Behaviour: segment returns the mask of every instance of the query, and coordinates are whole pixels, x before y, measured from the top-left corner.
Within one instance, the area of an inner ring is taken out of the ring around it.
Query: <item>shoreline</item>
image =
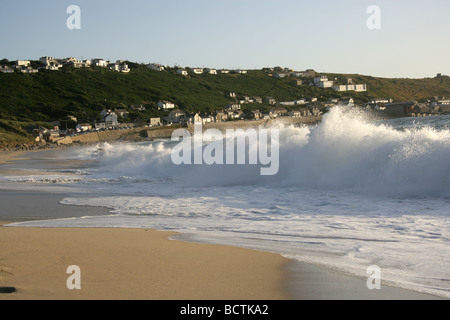
[[[418,293],[409,290],[384,286],[379,291],[370,291],[365,286],[366,280],[334,274],[328,270],[285,258],[278,254],[228,246],[168,240],[173,233],[148,229],[117,229],[97,228],[85,229],[69,228],[65,229],[12,227],[1,227],[1,231],[8,230],[8,236],[5,231],[0,233],[4,246],[0,252],[0,265],[3,276],[8,275],[10,267],[2,267],[5,261],[4,253],[15,248],[8,248],[7,244],[12,242],[16,246],[24,246],[22,252],[42,251],[43,249],[34,247],[34,243],[25,243],[31,238],[39,239],[50,237],[54,240],[43,245],[51,258],[54,254],[53,250],[63,250],[52,246],[65,244],[69,246],[89,238],[93,241],[99,241],[100,234],[113,239],[122,239],[129,236],[141,244],[146,231],[164,238],[157,241],[158,245],[149,250],[161,251],[159,247],[177,243],[185,250],[191,250],[193,256],[200,254],[195,248],[209,248],[200,250],[201,254],[188,265],[183,266],[183,270],[192,264],[197,266],[202,265],[199,260],[218,252],[227,251],[230,256],[228,269],[236,267],[240,271],[227,278],[227,282],[239,284],[243,282],[240,273],[245,271],[246,278],[254,274],[255,270],[264,266],[264,276],[258,276],[262,282],[273,281],[270,289],[262,289],[257,281],[253,283],[253,287],[242,296],[237,291],[230,295],[214,296],[218,299],[328,300],[374,300],[381,299],[404,300],[441,299],[440,297]],[[59,201],[64,197],[64,193],[49,193],[45,192],[0,190],[0,198],[6,209],[9,203],[9,210],[33,213],[26,216],[16,217],[16,220],[27,221],[45,218],[49,219],[77,217],[108,213],[107,208],[96,208],[60,205]],[[153,300],[159,298],[147,293],[122,290],[122,291],[104,299],[127,299],[131,297],[142,299],[146,296]],[[194,296],[192,292],[187,296],[180,295],[177,299],[210,299],[218,285],[217,278],[209,280],[209,288],[201,290],[212,290],[206,297]],[[0,294],[0,299],[32,299],[29,293],[21,295],[21,285],[17,285],[19,289],[17,293],[6,295]],[[174,264],[183,264],[177,258],[178,253],[160,260],[160,265],[169,266]],[[127,247],[124,251],[129,262],[142,260],[142,255],[132,255],[133,247]],[[45,259],[38,261],[36,257],[30,256],[28,261],[23,260],[20,264],[32,266],[41,263],[46,265]],[[256,266],[252,264],[253,254],[264,254],[263,264]],[[38,198],[41,202],[39,208],[45,212],[53,212],[57,216],[47,216],[36,210],[33,204]],[[99,297],[84,293],[78,296],[67,296],[67,299],[95,299]],[[36,290],[48,279],[43,275],[40,281],[33,282]],[[12,215],[5,215],[3,210],[0,215],[0,221],[11,221]],[[89,255],[90,245],[85,245],[79,256]],[[109,248],[109,260],[115,261],[115,254],[113,248]],[[115,284],[105,291],[114,291],[114,285],[123,286],[109,279],[109,283]],[[0,274],[0,286],[14,286],[14,284],[3,282]],[[214,270],[220,269],[220,262],[210,266]],[[232,257],[242,251],[241,260]],[[166,296],[161,293],[160,299],[169,299],[174,296]],[[65,216],[61,216],[61,208],[68,210]],[[120,273],[125,270],[122,266],[113,272]],[[103,251],[102,244],[98,243],[98,251]],[[179,292],[174,283],[171,291]],[[19,208],[15,205],[19,200],[23,202]],[[139,278],[136,285],[143,283],[143,278]],[[61,259],[68,260],[63,254],[59,253]],[[264,297],[260,293],[272,292]],[[45,295],[41,295],[33,298],[41,298],[45,299]],[[64,294],[68,294],[67,288],[63,287]],[[97,288],[95,292],[99,295],[101,290]],[[134,280],[130,271],[126,273]],[[145,279],[154,283],[155,279]],[[28,204],[29,208],[25,209],[24,204]],[[95,266],[90,266],[95,273]],[[204,264],[212,263],[205,260]],[[121,244],[115,243],[116,248]],[[20,158],[27,154],[22,153]],[[29,270],[23,273],[33,272]]]

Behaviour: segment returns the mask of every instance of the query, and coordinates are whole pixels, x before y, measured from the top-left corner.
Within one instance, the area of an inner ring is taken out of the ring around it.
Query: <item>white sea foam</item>
[[[326,114],[321,124],[311,127],[280,126],[280,167],[277,176],[260,176],[259,166],[245,165],[236,166],[175,165],[170,161],[173,144],[169,141],[137,144],[104,144],[75,151],[69,158],[95,160],[99,163],[82,174],[53,180],[47,176],[35,177],[36,181],[14,181],[19,184],[36,183],[44,185],[49,183],[83,186],[84,194],[64,199],[62,204],[73,205],[104,206],[112,209],[112,216],[24,223],[20,225],[47,226],[120,227],[145,227],[183,231],[182,239],[229,244],[277,252],[302,261],[323,265],[338,271],[365,277],[367,267],[374,264],[382,268],[384,281],[402,287],[450,297],[450,256],[448,247],[450,239],[450,145],[449,116],[420,120],[415,124],[409,119],[380,122],[371,120],[365,114],[337,107]]]

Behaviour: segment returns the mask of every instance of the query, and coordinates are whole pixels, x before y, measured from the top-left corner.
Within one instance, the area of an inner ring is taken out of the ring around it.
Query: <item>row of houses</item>
[[[260,120],[275,119],[281,117],[298,117],[321,116],[321,111],[317,108],[304,108],[296,110],[288,110],[282,107],[271,108],[268,112],[261,112],[258,108],[245,113],[239,109],[229,108],[202,113],[198,112],[189,114],[182,110],[178,109],[172,110],[167,117],[161,118],[150,118],[150,126],[157,126],[177,124],[184,125],[199,123],[205,124],[239,120]]]
[[[364,84],[354,84],[352,79],[347,78],[347,83],[343,85],[335,85],[335,82],[328,79],[327,75],[320,75],[316,76],[317,73],[312,69],[308,69],[304,71],[296,71],[286,68],[282,69],[277,72],[273,73],[269,73],[269,76],[276,78],[285,78],[292,77],[303,78],[307,77],[310,78],[314,78],[312,85],[313,85],[319,88],[332,88],[336,91],[341,92],[348,91],[363,92],[367,91],[367,86]],[[295,80],[291,83],[295,86],[299,86],[303,85],[303,80]],[[269,71],[273,71],[276,69],[269,69]]]
[[[46,56],[39,59],[42,64],[44,64],[44,69],[49,70],[58,70],[65,65],[71,66],[76,68],[80,68],[99,67],[108,68],[113,71],[126,73],[131,72],[126,62],[121,60],[118,60],[114,63],[107,60],[101,59],[79,60],[72,57],[64,59],[59,59],[52,57],[48,57]]]
[[[294,77],[301,78],[308,77],[312,78],[316,76],[316,72],[312,69],[308,69],[304,71],[296,71],[286,68],[285,69],[277,72],[267,74],[271,77],[277,78],[281,78]],[[274,71],[276,70],[271,68],[269,71]]]
[[[7,66],[0,66],[0,71],[3,73],[13,73],[16,71],[23,73],[37,73],[38,71],[39,70],[31,67],[31,62],[27,60],[17,60],[14,66],[13,67]]]
[[[227,74],[232,73],[241,74],[245,74],[249,71],[240,69],[234,70],[222,69],[220,70],[208,68],[191,68],[189,69],[192,73],[197,74],[210,74],[214,75],[221,74]],[[186,76],[189,74],[188,69],[180,68],[178,68],[176,73]]]
[[[77,68],[86,68],[94,66],[108,68],[113,71],[125,73],[129,73],[130,69],[125,61],[119,60],[113,63],[109,61],[101,59],[97,59],[85,60],[81,61],[74,58],[59,59],[52,57],[42,57],[38,60],[44,65],[36,69],[31,67],[31,61],[27,60],[17,60],[14,67],[4,66],[0,66],[0,71],[4,73],[14,73],[16,69],[18,72],[25,73],[37,73],[41,69],[47,70],[56,71],[60,69],[65,65],[70,66]]]
[[[245,74],[249,71],[246,70],[238,69],[233,70],[225,69],[203,68],[186,68],[176,67],[177,71],[178,74],[186,76],[189,74],[189,71],[193,73],[194,74],[210,74],[214,75],[221,74],[227,74],[232,73],[241,74]],[[153,70],[161,72],[169,68],[166,66],[156,63],[152,63],[147,65],[147,67]]]
[[[347,78],[347,84],[343,85],[336,85],[335,86],[334,81],[329,80],[327,76],[323,75],[314,78],[314,85],[319,88],[332,88],[336,91],[341,92],[349,91],[362,92],[366,92],[367,90],[367,85],[365,84],[354,84],[352,79],[351,78]]]

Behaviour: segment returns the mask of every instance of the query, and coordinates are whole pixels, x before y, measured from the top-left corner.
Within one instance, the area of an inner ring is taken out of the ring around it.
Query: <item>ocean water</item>
[[[64,151],[60,159],[93,160],[93,165],[85,169],[67,169],[67,174],[47,174],[25,177],[1,177],[0,183],[14,188],[52,190],[60,187],[68,196],[61,203],[68,205],[108,207],[112,215],[20,223],[15,225],[53,227],[134,227],[179,231],[178,239],[231,245],[280,253],[286,257],[328,268],[340,273],[367,278],[367,267],[374,265],[379,266],[383,283],[450,298],[450,116],[385,120],[373,120],[366,113],[335,106],[319,124],[312,126],[279,126],[279,172],[273,176],[261,176],[259,165],[173,165],[170,154],[176,142],[162,141],[128,144],[103,144]]]

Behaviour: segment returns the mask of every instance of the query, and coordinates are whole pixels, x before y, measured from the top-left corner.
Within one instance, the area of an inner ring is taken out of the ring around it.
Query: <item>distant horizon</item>
[[[0,14],[0,34],[3,44],[0,56],[9,60],[45,56],[51,52],[57,57],[102,57],[109,60],[127,59],[131,61],[172,65],[255,70],[279,65],[302,71],[314,67],[318,72],[369,75],[376,77],[421,79],[434,76],[439,73],[450,75],[450,67],[447,56],[450,51],[450,42],[444,41],[450,32],[450,22],[448,15],[450,4],[448,0],[425,1],[421,0],[399,1],[377,0],[319,0],[315,1],[275,0],[133,0],[133,6],[122,0],[60,0],[4,0]],[[73,10],[74,4],[79,12]]]

